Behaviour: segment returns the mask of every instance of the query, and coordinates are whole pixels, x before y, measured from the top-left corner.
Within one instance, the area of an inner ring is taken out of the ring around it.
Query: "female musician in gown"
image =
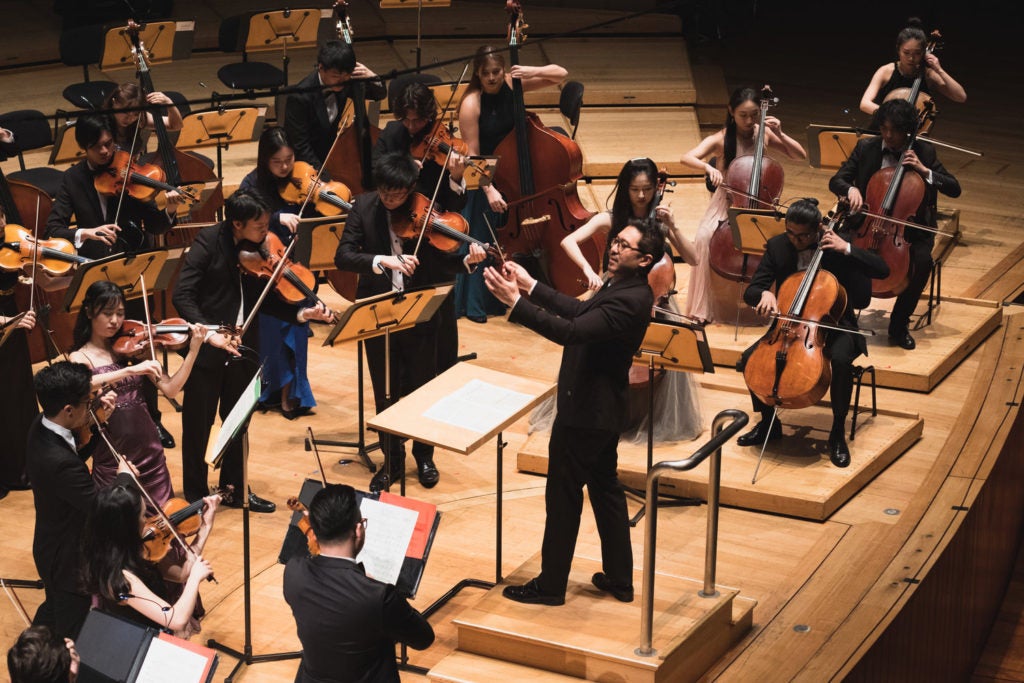
[[[709,256],[710,238],[721,222],[727,219],[730,200],[723,183],[729,164],[737,157],[754,153],[760,114],[760,93],[751,87],[734,90],[730,100],[724,128],[706,138],[682,156],[681,162],[692,168],[705,172],[716,189],[706,211],[699,224],[696,236],[697,265],[691,269],[685,313],[694,318],[706,321],[728,321],[735,319],[738,302],[742,300],[745,284],[724,279],[712,271]],[[799,142],[783,132],[781,122],[777,117],[767,116],[766,121],[765,145],[792,159],[806,159],[806,152]],[[704,160],[714,157],[715,164]],[[750,324],[755,324],[755,318],[751,317]]]
[[[259,401],[266,408],[279,406],[283,415],[289,419],[308,414],[316,403],[307,375],[309,323],[288,322],[260,313],[260,359],[263,364],[265,387]],[[288,139],[284,128],[272,127],[264,130],[258,143],[257,166],[241,181],[240,189],[251,191],[259,195],[271,209],[270,230],[276,234],[285,246],[290,244],[298,228],[300,206],[286,201],[281,197],[281,190],[292,176],[295,160],[295,151]],[[319,215],[311,206],[312,200],[304,211],[306,216]]]
[[[938,58],[934,53],[926,54],[928,39],[921,27],[920,19],[912,18],[907,27],[900,31],[897,38],[897,58],[894,62],[885,64],[876,70],[862,96],[859,107],[865,113],[874,114],[887,95],[893,90],[901,88],[910,88],[924,68],[921,91],[927,94],[937,93],[957,103],[965,103],[967,96],[965,88],[943,69]]]
[[[181,390],[190,373],[205,336],[205,327],[193,325],[187,354],[176,372],[171,376],[166,375],[160,362],[147,359],[131,365],[113,350],[114,341],[121,331],[125,318],[125,300],[121,289],[111,281],[99,280],[89,286],[74,328],[74,349],[70,355],[72,361],[86,364],[93,372],[93,388],[109,385],[117,392],[116,408],[109,417],[107,432],[115,448],[136,466],[140,481],[158,505],[162,505],[173,496],[173,488],[156,425],[151,417],[142,394],[143,383],[150,380],[169,398],[174,398]],[[93,454],[92,476],[99,488],[115,480],[117,463],[107,444],[100,440]]]
[[[489,46],[481,46],[476,53],[472,64],[473,74],[459,108],[459,124],[461,137],[467,143],[469,155],[490,155],[515,125],[512,83],[513,78],[520,78],[524,91],[559,85],[569,73],[562,67],[554,64],[539,67],[518,65],[506,70],[504,54]],[[487,290],[483,282],[482,269],[477,269],[474,273],[458,276],[455,295],[457,313],[477,323],[485,323],[488,315],[502,314],[505,308]],[[464,214],[469,222],[471,236],[484,242],[492,242],[493,238],[487,226],[487,220],[493,228],[499,224],[495,221],[509,208],[500,193],[492,184],[481,189],[470,192]]]
[[[116,109],[138,107],[145,105],[162,105],[166,107],[166,114],[161,117],[167,131],[171,132],[180,130],[183,125],[183,119],[178,109],[167,95],[161,92],[148,93],[144,99],[138,84],[134,82],[126,82],[116,87],[104,101],[104,109]],[[145,112],[145,119],[139,125],[140,111],[110,113],[110,122],[115,144],[125,151],[133,149],[132,142],[138,126],[141,138],[134,144],[134,151],[136,155],[145,153],[149,134],[154,128],[154,115],[150,112]]]
[[[115,484],[101,489],[96,495],[83,537],[85,565],[82,572],[84,585],[104,611],[187,638],[200,631],[198,619],[203,614],[198,594],[200,583],[213,573],[210,563],[201,557],[201,553],[212,529],[219,496],[205,497],[199,532],[191,545],[194,552],[185,563],[178,559],[183,555],[170,553],[158,564],[146,560],[142,535],[146,521],[144,499],[134,485]]]
[[[649,157],[628,160],[619,173],[614,190],[611,210],[599,212],[586,223],[563,239],[561,244],[571,260],[581,269],[590,290],[601,289],[605,280],[594,271],[578,246],[600,231],[606,233],[608,246],[631,219],[647,219],[654,200],[658,181],[657,167]],[[660,441],[692,440],[702,433],[700,411],[695,384],[688,373],[670,372],[657,386],[655,398],[655,440]],[[655,217],[669,241],[687,264],[693,267],[697,264],[697,255],[694,243],[676,226],[671,208],[663,203],[656,208]],[[640,424],[631,426],[622,438],[636,442],[645,442],[647,438],[646,416]],[[545,402],[531,417],[531,431],[549,426],[551,413],[540,410],[549,404]],[[668,309],[677,311],[674,297],[668,297]],[[602,262],[607,265],[608,254],[607,249]]]

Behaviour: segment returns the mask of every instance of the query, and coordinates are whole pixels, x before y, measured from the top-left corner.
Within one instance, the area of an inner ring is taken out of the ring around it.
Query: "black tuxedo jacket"
[[[294,557],[286,566],[283,582],[284,597],[292,609],[303,651],[302,663],[296,678],[297,683],[342,683],[399,682],[395,656],[395,642],[402,642],[415,649],[425,649],[434,641],[434,634],[430,625],[393,587],[365,576],[360,566],[349,560],[320,555],[316,557]]]
[[[71,592],[80,592],[81,549],[80,544],[85,522],[96,494],[95,485],[85,461],[95,444],[96,436],[88,448],[78,453],[57,434],[41,424],[42,416],[37,416],[29,429],[26,469],[32,488],[35,507],[35,527],[33,545],[33,557],[41,579],[48,588]],[[119,474],[116,484],[129,484],[131,480],[128,474]]]
[[[104,197],[107,209],[106,220],[100,205],[101,200],[94,187],[94,176],[86,161],[82,160],[67,170],[53,203],[46,225],[46,238],[60,238],[75,242],[75,229],[69,228],[73,214],[77,228],[89,229],[113,222],[117,211],[118,197]],[[170,230],[175,222],[153,203],[144,203],[125,195],[118,223],[123,229],[114,245],[109,246],[98,240],[84,240],[78,254],[91,259],[98,259],[114,254],[150,248],[154,245],[152,236],[162,234]],[[141,234],[128,223],[133,223],[142,230]]]
[[[833,274],[847,292],[847,308],[840,321],[846,326],[857,328],[855,310],[864,308],[871,302],[871,279],[888,277],[890,268],[877,253],[851,245],[851,253],[847,256],[831,250],[823,252],[821,268]],[[753,307],[760,303],[762,292],[772,289],[776,292],[783,282],[798,270],[798,252],[784,233],[776,236],[767,241],[765,253],[744,295],[745,302]],[[841,234],[844,239],[851,239],[847,234]]]
[[[267,282],[243,272],[238,265],[237,249],[233,239],[231,226],[226,222],[201,229],[186,255],[172,299],[174,306],[182,317],[192,323],[202,323],[210,326],[235,325],[240,305],[244,304],[243,320],[247,318]],[[288,322],[296,323],[298,307],[284,302],[272,290],[265,299],[260,311]],[[227,352],[204,344],[196,360],[197,367],[213,367],[227,360]],[[258,315],[243,338],[243,344],[258,350]]]
[[[334,141],[337,131],[328,119],[324,91],[320,86],[319,73],[315,70],[298,83],[297,88],[315,88],[306,92],[292,94],[287,97],[285,127],[288,139],[294,149],[297,159],[309,163],[316,169],[320,169]],[[366,82],[366,100],[378,100],[386,97],[386,89],[379,78]],[[352,85],[348,84],[343,87],[341,101],[339,105],[339,115],[344,108],[346,100],[351,97]]]
[[[437,198],[437,204],[447,211],[461,211],[465,206],[467,199],[465,193],[458,193],[451,188],[448,171],[430,157],[422,166],[415,190],[428,198],[432,197],[440,178],[441,183]],[[383,129],[373,150],[374,163],[382,155],[395,152],[409,152],[413,139],[401,121],[391,121]],[[429,127],[423,131],[429,132]]]
[[[383,274],[375,273],[372,266],[375,255],[392,255],[387,209],[382,205],[376,192],[362,194],[355,198],[353,208],[348,215],[347,221],[335,255],[335,264],[339,269],[359,273],[356,297],[361,298],[392,291],[391,270],[384,269]],[[456,252],[441,252],[424,240],[418,255],[420,263],[412,277],[406,278],[405,289],[448,282],[457,274],[465,271],[462,257]],[[415,246],[415,240],[407,240],[403,245],[404,253],[411,254]],[[430,328],[430,325],[422,325],[415,329]]]
[[[882,166],[882,137],[876,136],[859,141],[853,151],[829,182],[829,190],[841,197],[846,197],[850,187],[856,186],[866,198],[866,190],[871,177]],[[936,226],[937,192],[955,198],[961,194],[961,188],[956,178],[946,170],[938,159],[933,144],[917,138],[912,147],[921,162],[932,171],[933,183],[926,186],[925,196],[913,220],[918,223],[932,227]],[[932,239],[932,234],[910,228],[906,233],[909,241],[923,241]],[[852,232],[864,221],[864,215],[855,215],[846,220],[846,228]],[[880,207],[869,207],[874,213]]]
[[[628,416],[628,371],[650,322],[653,294],[645,278],[638,275],[621,280],[612,280],[587,301],[582,302],[538,282],[530,296],[520,298],[510,313],[509,320],[523,325],[564,347],[558,378],[557,399],[557,420],[569,427],[621,431]]]

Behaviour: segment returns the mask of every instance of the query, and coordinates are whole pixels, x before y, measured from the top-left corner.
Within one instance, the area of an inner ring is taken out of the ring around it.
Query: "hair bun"
[[[923,28],[923,21],[918,17],[914,16],[908,18],[906,24],[906,28]]]
[[[804,201],[808,202],[814,206],[816,207],[819,205],[819,201],[817,198],[813,197],[806,197],[805,196]]]

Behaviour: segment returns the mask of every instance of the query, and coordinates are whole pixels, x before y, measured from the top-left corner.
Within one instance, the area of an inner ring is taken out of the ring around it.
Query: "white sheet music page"
[[[138,676],[136,679],[137,683],[201,683],[207,664],[207,659],[201,655],[155,637],[151,642]]]
[[[356,559],[364,564],[367,575],[379,581],[394,585],[398,580],[407,550],[414,531],[418,515],[416,511],[376,501],[370,498],[363,498],[360,507],[363,517],[367,519],[366,542]]]
[[[437,401],[424,412],[424,417],[443,423],[459,427],[476,433],[485,434],[494,429],[512,414],[526,406],[534,399],[531,395],[515,391],[477,379],[472,379],[455,391]]]

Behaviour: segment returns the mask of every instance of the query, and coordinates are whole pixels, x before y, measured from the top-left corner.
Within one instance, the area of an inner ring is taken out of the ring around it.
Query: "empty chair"
[[[228,17],[221,22],[219,29],[218,43],[219,49],[225,52],[242,52],[242,62],[225,65],[218,70],[218,77],[227,87],[249,93],[258,89],[278,88],[286,84],[287,77],[283,70],[271,64],[263,62],[248,62],[248,53],[258,48],[267,49],[257,42],[250,43],[251,24],[253,20],[260,21],[261,11]]]
[[[568,81],[563,85],[560,96],[559,107],[560,112],[568,121],[572,129],[571,135],[562,128],[557,126],[551,128],[573,139],[575,139],[579,123],[579,119],[583,98],[584,86],[581,82],[575,81]]]
[[[47,166],[26,168],[23,152],[49,147],[53,144],[53,136],[49,121],[43,113],[37,110],[17,110],[0,115],[0,127],[10,130],[14,135],[14,144],[5,146],[8,156],[17,156],[21,170],[6,175],[13,180],[19,180],[38,187],[53,197],[59,188],[63,177],[63,171]]]
[[[100,63],[104,39],[104,27],[99,25],[66,28],[60,33],[59,50],[62,63],[69,66],[82,66],[84,82],[75,83],[66,87],[62,93],[65,99],[77,108],[98,109],[117,84],[108,80],[89,81],[88,65]]]

